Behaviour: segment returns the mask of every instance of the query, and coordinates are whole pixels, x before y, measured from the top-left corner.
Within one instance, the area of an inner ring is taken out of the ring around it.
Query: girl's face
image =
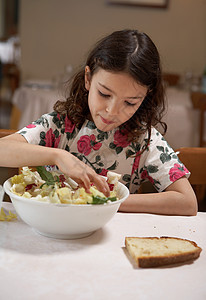
[[[113,73],[109,71],[105,71],[104,69],[99,69],[91,78],[90,74],[90,70],[88,66],[85,69],[85,88],[89,91],[88,98],[88,103],[92,119],[98,129],[102,131],[109,131],[119,126],[127,121],[132,117],[139,107],[144,99],[147,93],[147,87],[138,84],[131,76],[126,73],[121,72],[117,73]]]

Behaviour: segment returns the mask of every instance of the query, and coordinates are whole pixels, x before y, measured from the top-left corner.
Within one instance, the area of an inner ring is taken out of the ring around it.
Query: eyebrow
[[[138,99],[143,98],[147,95],[144,96],[143,94],[142,96],[130,97],[125,97],[126,99],[130,99],[133,100],[131,99],[137,100],[135,99],[140,100]],[[99,82],[98,83],[99,85],[104,88],[110,92],[114,93],[115,95],[115,92],[106,86],[102,84]]]

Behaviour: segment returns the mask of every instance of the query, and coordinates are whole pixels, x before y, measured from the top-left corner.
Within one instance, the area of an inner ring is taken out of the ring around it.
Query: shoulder
[[[149,133],[147,132],[142,139],[141,145],[142,143],[144,147],[145,144],[148,144],[148,146],[147,150],[150,151],[159,151],[160,149],[164,149],[161,147],[164,147],[166,149],[170,149],[170,151],[173,151],[172,147],[171,147],[165,139],[164,137],[156,128],[152,127],[151,131],[151,135],[149,139]]]
[[[165,162],[170,161],[173,157],[174,155],[176,159],[176,155],[173,149],[167,142],[163,136],[157,129],[153,128],[152,128],[151,132],[151,136],[149,142],[148,141],[148,132],[145,136],[143,143],[143,147],[146,147],[146,150],[143,152],[143,156],[147,157],[151,160],[154,161],[158,161],[164,164]],[[148,143],[147,148],[146,145],[147,141]]]
[[[32,128],[36,128],[40,127],[44,130],[50,129],[51,128],[55,128],[59,130],[62,130],[66,132],[72,132],[75,128],[75,124],[72,123],[66,115],[61,115],[56,112],[52,112],[52,113],[45,114],[43,115],[38,119],[25,127],[23,127],[28,129]]]
[[[66,115],[61,115],[56,112],[52,112],[52,113],[45,114],[40,117],[40,118],[18,131],[29,143],[45,145],[45,140],[49,137],[53,139],[60,138],[60,136],[65,134],[67,135],[72,133],[75,129],[75,125],[68,119]]]

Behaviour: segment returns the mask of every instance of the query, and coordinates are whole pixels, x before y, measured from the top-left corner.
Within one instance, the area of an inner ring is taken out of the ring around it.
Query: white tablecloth
[[[18,36],[11,36],[7,41],[1,42],[0,43],[0,58],[1,62],[5,64],[10,63],[19,63],[21,55],[20,42],[20,40]]]
[[[199,136],[199,112],[193,109],[189,91],[177,89],[178,88],[170,87],[166,89],[167,107],[167,111],[163,119],[168,124],[168,130],[165,137],[169,144],[175,149],[182,147],[193,147],[198,146]],[[21,119],[18,128],[20,129],[38,118],[43,114],[53,111],[53,106],[56,101],[60,99],[64,99],[61,92],[55,89],[33,88],[23,86],[16,90],[13,99],[13,104],[16,105],[21,112]]]
[[[12,101],[13,104],[20,110],[21,114],[20,123],[19,121],[18,129],[20,129],[30,124],[31,122],[36,120],[43,115],[43,114],[48,113],[53,111],[53,107],[57,100],[63,100],[64,98],[60,91],[55,89],[43,88],[34,88],[23,86],[22,86],[15,91]]]
[[[0,222],[0,298],[12,300],[54,300],[58,299],[109,300],[123,299],[132,300],[140,299],[157,300],[168,299],[166,300],[183,299],[192,300],[196,299],[201,300],[206,300],[206,237],[206,213],[200,213],[196,216],[191,217],[168,216],[143,214],[118,213],[103,228],[87,238],[75,240],[57,240],[41,236],[20,220],[16,220],[9,222]],[[152,269],[141,269],[133,265],[126,252],[124,242],[125,236],[173,236],[193,240],[203,249],[199,258],[192,263]],[[3,202],[3,208],[13,210],[12,204]]]
[[[5,42],[0,42],[0,58],[1,62],[6,63],[13,63],[14,59],[14,47],[13,43]]]
[[[199,144],[199,111],[194,109],[192,103],[190,96],[190,91],[178,89],[174,87],[170,87],[166,89],[167,107],[166,113],[163,119],[168,125],[168,129],[165,138],[171,146],[175,149],[182,147],[197,147]]]

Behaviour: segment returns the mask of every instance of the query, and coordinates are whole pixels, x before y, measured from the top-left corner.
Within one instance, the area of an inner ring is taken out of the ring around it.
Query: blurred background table
[[[166,108],[166,112],[162,120],[167,123],[168,129],[165,138],[171,146],[175,149],[182,147],[194,147],[199,146],[199,114],[198,110],[194,109],[191,99],[191,94],[189,90],[180,89],[176,87],[168,87],[166,90],[166,102],[167,106]]]
[[[42,82],[39,84],[31,84],[24,85],[18,88],[15,92],[12,99],[13,108],[11,116],[10,128],[15,129],[20,129],[25,126],[36,120],[44,114],[49,113],[53,111],[53,107],[57,100],[63,100],[64,98],[60,91],[52,87],[50,83]]]

